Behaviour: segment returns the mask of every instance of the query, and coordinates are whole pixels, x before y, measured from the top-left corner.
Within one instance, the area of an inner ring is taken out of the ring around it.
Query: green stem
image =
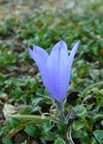
[[[74,144],[74,143],[71,136],[71,127],[69,127],[70,131],[69,130],[69,135],[67,132],[68,136],[67,134],[68,142],[67,144]]]
[[[67,118],[64,114],[64,111],[63,104],[56,101],[57,107],[58,107],[58,111],[59,111],[62,118],[62,119],[64,126],[64,137],[66,144],[74,144],[72,140],[71,133],[70,134],[68,137],[68,127]]]
[[[66,121],[65,117],[64,112],[63,104],[56,101],[57,106],[58,110],[59,111],[63,121],[64,123]]]

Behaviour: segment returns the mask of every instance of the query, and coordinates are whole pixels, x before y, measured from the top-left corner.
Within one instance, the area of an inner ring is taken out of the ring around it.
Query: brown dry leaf
[[[4,116],[6,119],[12,114],[16,112],[17,112],[17,108],[14,106],[10,104],[4,104],[3,112]]]
[[[8,99],[8,95],[5,93],[0,93],[0,99],[2,102],[6,102]]]
[[[93,72],[95,75],[100,76],[100,71],[98,69],[94,69]]]

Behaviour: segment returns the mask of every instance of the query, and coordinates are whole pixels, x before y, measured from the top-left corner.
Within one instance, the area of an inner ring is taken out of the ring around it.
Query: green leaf
[[[51,131],[53,126],[53,125],[54,124],[49,121],[45,121],[47,122],[43,122],[40,126],[39,124],[39,132],[40,130],[39,134],[39,136],[41,132],[40,140],[41,138],[41,141],[48,141],[46,140],[51,141],[53,141],[55,137],[55,134]]]
[[[56,144],[66,144],[64,140],[60,138],[59,138],[53,143]]]
[[[31,125],[26,126],[25,131],[28,135],[34,137],[36,133],[36,127],[35,129],[34,125],[31,124]]]
[[[35,105],[33,106],[39,105],[37,104],[45,98],[43,97],[37,97],[39,98],[36,98],[31,102]]]
[[[25,141],[20,144],[27,144],[27,140],[25,140]]]
[[[73,122],[73,126],[74,130],[79,130],[84,127],[84,123],[82,121],[78,120]]]
[[[93,132],[94,135],[97,140],[100,144],[103,144],[103,130],[97,130]]]
[[[100,144],[103,144],[103,138],[100,139]]]
[[[83,105],[79,105],[75,107],[74,110],[77,116],[82,117],[86,117],[87,113],[87,110],[86,109]]]
[[[103,127],[103,121],[102,119],[101,124]]]
[[[85,142],[85,143],[89,142],[90,139],[87,132],[83,130],[76,130],[78,131],[74,131],[72,134],[72,137],[75,138],[79,139],[78,138],[83,142],[80,143]]]
[[[44,133],[46,133],[50,131],[52,129],[53,125],[52,126],[51,122],[47,121],[48,122],[43,122],[41,125],[41,127]]]
[[[6,137],[5,136],[2,140],[3,144],[12,144],[10,140],[11,139],[9,139]]]
[[[93,118],[93,122],[97,121],[99,119],[103,119],[103,114],[96,114]]]
[[[95,138],[93,136],[91,139],[91,144],[97,144],[97,142]]]
[[[11,115],[10,117],[24,120],[29,121],[29,120],[34,122],[35,123],[41,123],[45,121],[53,120],[53,117],[47,116],[49,117],[44,116],[34,115],[22,115],[14,114],[16,115]]]

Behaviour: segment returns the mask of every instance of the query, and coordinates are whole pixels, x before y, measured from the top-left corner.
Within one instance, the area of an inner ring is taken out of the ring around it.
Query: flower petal
[[[75,55],[78,47],[80,43],[80,41],[77,41],[73,47],[70,53],[69,60],[69,70],[71,70],[71,68],[74,58]]]
[[[51,97],[61,103],[65,98],[69,82],[70,78],[70,74],[71,68],[73,61],[74,57],[80,42],[79,41],[76,43],[71,51],[70,56],[68,56],[67,46],[65,42],[63,41],[61,41],[57,43],[52,50],[50,56],[49,56],[47,52],[41,48],[37,46],[33,46],[33,50],[32,51],[29,47],[28,50],[28,51],[33,60],[35,61],[40,71],[41,76],[43,80],[43,82],[48,91],[51,95]]]
[[[33,46],[33,50],[32,51],[29,47],[28,50],[28,51],[31,57],[36,63],[39,69],[41,76],[43,80],[44,85],[46,85],[47,81],[46,74],[47,76],[46,71],[47,59],[49,55],[48,54],[45,50],[37,46]]]
[[[68,72],[69,78],[69,82],[70,80],[70,74],[72,66],[72,65],[74,58],[75,55],[78,47],[80,43],[80,41],[76,42],[76,43],[73,47],[73,48],[70,53],[69,60]]]
[[[62,102],[64,99],[65,98],[68,84],[68,77],[69,79],[68,72],[68,67],[69,63],[67,62],[69,62],[67,47],[66,43],[63,41],[61,41],[57,43],[52,50],[50,55],[47,61],[47,69],[49,82],[48,89],[50,93],[52,98],[56,99],[58,102]]]

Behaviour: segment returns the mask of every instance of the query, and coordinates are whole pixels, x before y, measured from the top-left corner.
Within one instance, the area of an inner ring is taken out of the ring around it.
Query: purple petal
[[[37,46],[33,46],[33,50],[32,51],[29,47],[28,50],[28,51],[31,57],[36,63],[38,67],[42,78],[44,83],[45,86],[47,82],[46,74],[47,76],[46,72],[46,68],[48,56],[49,56],[47,52],[43,49]]]
[[[65,42],[63,41],[61,41],[57,43],[52,50],[50,55],[47,61],[47,68],[49,83],[48,88],[47,88],[50,93],[52,98],[56,99],[58,102],[62,102],[64,99],[65,98],[68,85],[69,77],[68,73],[69,59],[68,55],[67,46]]]
[[[71,68],[73,61],[74,57],[80,42],[79,41],[76,43],[71,51],[70,56],[68,56],[67,46],[65,42],[63,41],[61,41],[57,43],[52,50],[50,56],[49,56],[47,52],[41,48],[37,46],[33,46],[33,50],[32,51],[29,47],[28,50],[28,51],[33,60],[35,61],[40,71],[41,77],[42,75],[43,82],[48,91],[51,95],[51,97],[61,103],[65,98],[70,79],[70,74]]]
[[[80,43],[80,41],[76,42],[76,43],[73,47],[70,53],[69,60],[69,68],[71,68],[74,58],[75,55],[77,51],[77,49]]]

